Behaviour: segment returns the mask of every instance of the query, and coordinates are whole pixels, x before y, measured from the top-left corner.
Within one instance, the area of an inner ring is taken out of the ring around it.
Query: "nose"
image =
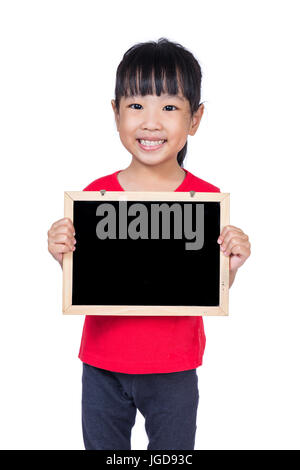
[[[150,131],[157,130],[161,130],[163,126],[162,127],[161,117],[157,111],[149,109],[143,113],[143,118],[142,122],[141,127],[144,130],[152,130]]]

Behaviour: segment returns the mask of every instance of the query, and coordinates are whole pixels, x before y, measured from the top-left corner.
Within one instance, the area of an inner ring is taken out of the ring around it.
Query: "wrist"
[[[231,287],[234,281],[238,268],[234,269],[233,269],[229,271],[229,288]]]

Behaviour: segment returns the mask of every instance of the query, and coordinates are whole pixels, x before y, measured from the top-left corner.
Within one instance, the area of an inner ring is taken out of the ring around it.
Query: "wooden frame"
[[[72,284],[73,262],[73,252],[68,252],[63,255],[63,314],[70,314],[103,315],[140,315],[163,316],[193,315],[197,316],[216,315],[228,315],[229,287],[229,260],[220,249],[220,265],[219,306],[160,306],[156,305],[152,306],[142,305],[135,306],[129,305],[72,305]],[[89,201],[181,201],[191,201],[191,196],[193,201],[208,202],[220,202],[220,233],[224,226],[229,225],[229,205],[230,193],[200,192],[191,191],[189,192],[150,192],[128,191],[110,191],[102,190],[100,191],[69,191],[64,193],[64,216],[70,218],[73,222],[73,207],[74,201],[84,200]]]

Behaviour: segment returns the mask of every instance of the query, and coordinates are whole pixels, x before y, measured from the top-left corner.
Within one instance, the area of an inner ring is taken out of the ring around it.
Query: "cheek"
[[[169,135],[176,141],[184,144],[186,140],[188,133],[188,129],[189,129],[187,121],[188,120],[182,119],[171,125],[169,129]]]
[[[131,118],[132,119],[126,119],[126,122],[124,119],[120,125],[119,131],[123,136],[123,138],[132,138],[132,135],[134,135],[137,127],[135,120]]]
[[[119,129],[119,137],[121,141],[125,148],[129,151],[135,143],[135,139],[136,131],[134,127],[128,122],[125,123],[123,122]]]

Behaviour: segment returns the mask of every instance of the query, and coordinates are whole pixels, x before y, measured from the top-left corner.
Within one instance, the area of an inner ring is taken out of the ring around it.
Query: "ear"
[[[192,117],[189,131],[189,135],[195,135],[196,132],[199,126],[204,110],[204,103],[200,104],[198,110],[194,113]]]
[[[117,127],[117,131],[119,131],[119,114],[116,107],[115,100],[111,100],[111,103],[113,110],[115,118],[116,125]]]

